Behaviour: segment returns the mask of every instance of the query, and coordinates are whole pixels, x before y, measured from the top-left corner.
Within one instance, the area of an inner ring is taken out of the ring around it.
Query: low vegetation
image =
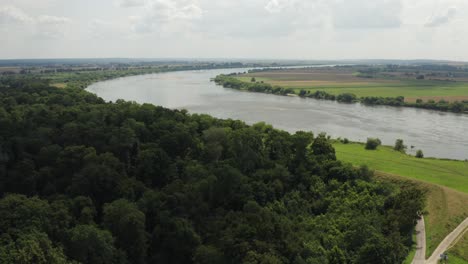
[[[368,150],[376,150],[377,148],[377,147],[381,145],[381,143],[380,139],[376,138],[368,138],[366,143],[365,145],[365,149]]]
[[[367,167],[357,169],[336,159],[334,149],[326,136],[303,132],[292,135],[261,123],[249,127],[240,121],[216,119],[205,115],[190,115],[186,111],[172,110],[147,104],[141,105],[120,100],[111,104],[81,89],[51,87],[45,80],[13,78],[0,82],[0,241],[0,263],[213,263],[402,263],[411,247],[411,234],[417,215],[424,207],[424,191],[412,184],[399,185],[375,181]]]

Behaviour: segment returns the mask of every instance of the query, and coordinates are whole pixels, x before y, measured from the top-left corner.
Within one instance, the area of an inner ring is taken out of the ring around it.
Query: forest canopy
[[[334,150],[326,136],[305,132],[290,134],[262,123],[249,126],[238,120],[220,120],[206,115],[190,114],[183,110],[171,110],[148,104],[139,104],[121,100],[111,103],[81,89],[56,89],[45,80],[22,78],[2,79],[0,92],[0,263],[285,263],[330,263],[402,263],[409,251],[414,223],[423,207],[424,192],[410,185],[397,186],[377,181],[366,167],[355,168],[336,159]]]

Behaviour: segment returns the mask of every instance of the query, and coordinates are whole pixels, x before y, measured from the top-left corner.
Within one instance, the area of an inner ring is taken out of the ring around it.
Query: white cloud
[[[277,13],[282,11],[286,8],[293,4],[294,0],[271,0],[266,4],[265,8],[268,12],[273,13]]]
[[[450,7],[444,14],[436,16],[430,19],[425,25],[427,27],[437,27],[448,23],[456,16],[457,12],[457,8],[453,7]]]
[[[144,7],[145,13],[139,16],[130,16],[133,26],[135,32],[144,33],[167,30],[173,28],[190,27],[190,21],[201,19],[203,16],[203,11],[197,0],[149,0]]]
[[[415,57],[468,59],[464,48],[468,43],[468,0],[246,0],[43,0],[0,0],[0,34],[8,37],[0,40],[0,57],[48,56],[121,56],[154,57],[186,56],[191,57],[224,57],[317,58],[410,58]],[[436,26],[443,26],[443,30],[437,30]],[[42,38],[31,46],[30,42]]]
[[[49,15],[41,15],[37,16],[31,15],[27,13],[21,9],[13,6],[7,6],[5,7],[0,7],[0,24],[13,24],[21,26],[21,32],[28,33],[30,37],[41,39],[55,39],[60,38],[64,36],[67,28],[65,27],[72,21],[69,18]],[[18,30],[15,28],[7,27],[5,28],[11,32]]]
[[[144,0],[120,0],[116,2],[118,6],[127,8],[134,7],[140,7],[145,5],[146,1]]]
[[[45,15],[42,15],[37,18],[37,22],[43,24],[56,25],[60,25],[70,23],[71,20],[69,18],[65,17],[61,17]]]
[[[95,19],[88,23],[88,29],[92,37],[95,38],[107,40],[112,39],[118,39],[126,35],[127,30],[121,27],[117,24],[112,22],[99,19]]]
[[[332,18],[334,27],[345,29],[386,28],[396,28],[401,26],[401,14],[403,7],[401,0],[331,0]]]
[[[29,23],[33,21],[33,19],[22,10],[16,7],[12,6],[6,6],[4,7],[0,7],[0,24],[11,24],[9,23],[16,24],[20,24]]]

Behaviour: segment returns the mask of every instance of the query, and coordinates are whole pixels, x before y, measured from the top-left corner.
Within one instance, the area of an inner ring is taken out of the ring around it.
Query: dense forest
[[[301,89],[297,95],[301,97],[329,100],[345,103],[354,103],[359,102],[366,105],[380,105],[399,106],[412,107],[459,113],[468,112],[468,101],[461,101],[450,102],[443,100],[437,102],[433,100],[429,100],[426,102],[418,98],[415,102],[405,102],[405,98],[403,96],[391,97],[379,97],[375,96],[363,97],[358,97],[354,94],[350,93],[345,93],[334,95],[322,90],[313,91]],[[224,87],[239,90],[245,90],[253,92],[259,92],[280,95],[296,94],[293,88],[287,88],[262,82],[246,82],[232,77],[238,74],[231,74],[229,75],[220,75],[215,78],[215,82]]]
[[[48,81],[37,79],[13,78],[1,80],[0,92],[0,263],[292,263],[296,264],[401,263],[409,251],[414,223],[423,207],[424,192],[410,185],[398,186],[376,181],[367,167],[355,168],[338,160],[326,134],[315,135],[310,132],[287,133],[262,123],[249,126],[240,121],[216,119],[206,115],[190,114],[183,110],[171,110],[152,105],[121,101],[109,103],[84,90],[75,88],[59,89],[50,87]]]

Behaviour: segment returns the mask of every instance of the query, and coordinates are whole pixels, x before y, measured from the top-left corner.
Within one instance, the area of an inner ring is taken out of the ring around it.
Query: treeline
[[[354,103],[359,102],[366,105],[382,105],[397,106],[412,107],[459,113],[468,112],[468,101],[457,102],[449,102],[442,100],[436,102],[433,100],[429,100],[425,102],[420,99],[413,103],[411,102],[405,102],[405,98],[403,96],[393,97],[358,97],[354,94],[350,93],[344,93],[336,95],[331,94],[324,91],[320,91],[310,92],[310,90],[301,90],[296,94],[295,90],[291,88],[284,88],[279,86],[275,86],[262,82],[248,82],[242,81],[234,77],[236,74],[232,75],[219,75],[214,79],[216,83],[224,87],[233,89],[276,94],[281,95],[295,94],[301,97],[308,98],[331,100],[346,103]]]
[[[1,73],[0,78],[4,79],[9,78],[16,78],[20,79],[25,78],[35,78],[49,80],[53,83],[65,84],[67,88],[79,88],[84,89],[93,83],[123,77],[139,75],[159,73],[175,71],[200,70],[214,69],[235,68],[260,66],[256,64],[247,64],[232,62],[230,63],[202,63],[196,64],[192,63],[171,65],[167,64],[154,66],[153,65],[141,66],[134,66],[128,67],[124,65],[116,66],[85,67],[85,66],[75,68],[65,67],[46,67],[42,69],[38,68],[23,69],[17,73],[10,71],[5,71]]]
[[[196,64],[176,65],[172,66],[168,65],[139,67],[137,68],[124,68],[100,70],[64,72],[54,70],[48,74],[28,74],[25,78],[35,77],[50,80],[57,83],[65,83],[68,88],[79,88],[84,89],[93,83],[123,77],[166,72],[209,69],[232,68],[242,67],[244,65],[240,63],[221,63],[219,64]]]
[[[189,114],[185,111],[171,110],[151,105],[120,101],[109,103],[81,89],[52,89],[45,80],[33,79],[3,80],[0,88],[0,263],[292,263],[296,264],[307,263],[401,263],[410,248],[412,231],[418,212],[423,209],[424,192],[410,185],[399,186],[373,181],[371,172],[365,167],[358,169],[336,160],[335,152],[326,136],[303,132],[291,134],[261,123],[249,127],[241,121],[216,119],[206,115]]]

